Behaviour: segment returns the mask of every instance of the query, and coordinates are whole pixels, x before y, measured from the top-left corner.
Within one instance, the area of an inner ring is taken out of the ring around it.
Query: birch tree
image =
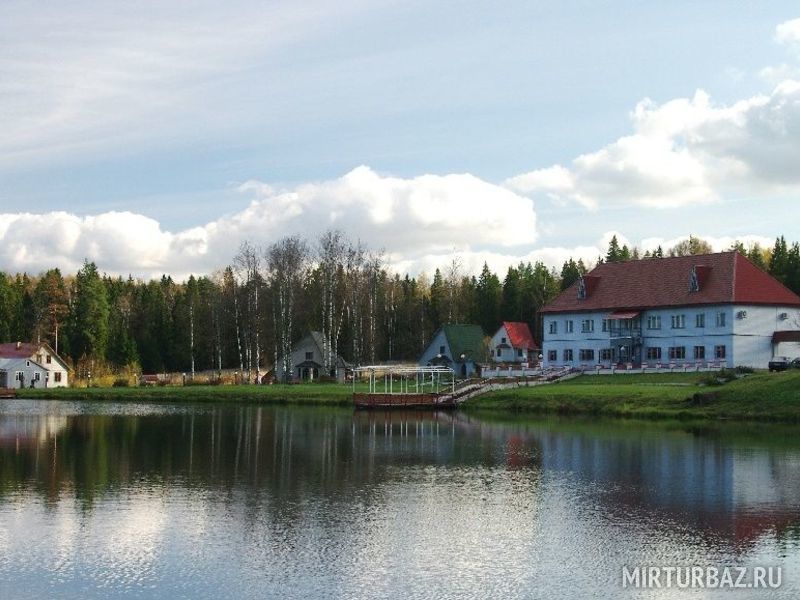
[[[271,290],[275,338],[274,364],[276,374],[282,371],[284,382],[290,381],[293,369],[291,354],[295,311],[295,296],[307,267],[309,253],[306,243],[297,236],[284,238],[271,246],[266,253],[268,272],[268,279]]]

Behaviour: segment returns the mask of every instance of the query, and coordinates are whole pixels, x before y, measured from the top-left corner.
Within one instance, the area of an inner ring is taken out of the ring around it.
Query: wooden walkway
[[[354,401],[356,408],[369,409],[421,408],[434,409],[454,408],[468,400],[493,391],[545,385],[570,379],[579,376],[581,372],[576,372],[571,369],[550,369],[534,376],[510,380],[506,378],[482,379],[471,379],[463,381],[456,385],[452,391],[440,393],[354,393]]]
[[[7,399],[16,398],[16,390],[9,388],[0,388],[0,399]]]

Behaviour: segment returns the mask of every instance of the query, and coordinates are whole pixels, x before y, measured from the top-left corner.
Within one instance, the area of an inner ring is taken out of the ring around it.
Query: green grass
[[[246,402],[278,404],[348,405],[352,405],[352,386],[332,383],[281,385],[249,385],[191,386],[95,388],[71,388],[27,389],[19,393],[19,397],[31,399],[89,400],[114,401],[229,402]]]
[[[498,391],[465,402],[465,409],[498,410],[523,412],[647,418],[700,419],[731,419],[800,422],[800,371],[781,373],[759,373],[719,386],[704,386],[699,384],[702,374],[657,374],[602,376],[582,376],[570,381],[549,385]]]

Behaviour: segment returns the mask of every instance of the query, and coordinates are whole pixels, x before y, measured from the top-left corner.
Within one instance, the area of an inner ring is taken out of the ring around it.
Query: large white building
[[[772,356],[800,357],[800,298],[736,251],[698,256],[659,258],[600,264],[542,309],[544,366],[567,366],[581,368],[617,365],[647,366],[683,365],[766,368]]]

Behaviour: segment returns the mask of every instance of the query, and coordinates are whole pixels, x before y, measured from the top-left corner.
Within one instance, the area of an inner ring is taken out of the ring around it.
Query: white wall
[[[661,347],[661,364],[673,362],[680,364],[702,361],[728,367],[743,366],[765,369],[773,353],[771,340],[774,332],[784,330],[800,330],[800,312],[797,308],[737,305],[709,305],[711,306],[671,308],[641,311],[643,345],[642,354],[643,362],[654,364],[656,359],[647,359],[647,347]],[[543,353],[545,367],[566,365],[577,367],[609,363],[600,359],[600,349],[610,348],[610,334],[602,331],[602,321],[611,311],[588,313],[567,313],[545,316],[543,320]],[[775,355],[800,356],[800,344],[791,345],[787,343]],[[686,356],[684,360],[670,361],[669,347],[685,347]],[[594,319],[594,333],[582,333],[581,326],[583,319]],[[594,361],[580,361],[580,349],[594,349]],[[648,329],[648,319],[652,316],[661,316],[661,329]],[[672,315],[684,315],[684,328],[672,328]],[[705,359],[694,359],[694,346],[704,346]],[[715,346],[725,346],[725,359],[716,359]],[[565,349],[573,350],[573,359],[570,363],[563,359]],[[705,326],[697,327],[697,314],[704,315]],[[717,316],[724,313],[724,326],[717,326]],[[550,334],[550,324],[554,320],[557,324],[557,333]],[[566,332],[566,322],[572,320],[573,333]],[[549,354],[554,349],[557,353],[556,361],[550,360]],[[746,311],[746,317],[742,318],[737,316],[742,311]],[[781,313],[787,313],[788,319],[780,319]]]

